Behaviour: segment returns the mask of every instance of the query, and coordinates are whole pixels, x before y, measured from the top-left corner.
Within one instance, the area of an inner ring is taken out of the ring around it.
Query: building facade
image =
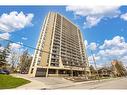
[[[49,12],[44,21],[44,22],[40,35],[35,52],[32,62],[31,66],[30,67],[29,74],[33,76],[42,76],[46,77],[51,76],[79,76],[86,75],[86,73],[89,73],[89,66],[84,43],[81,32],[80,32],[79,28],[75,25],[69,20],[65,17],[60,14],[52,12]]]

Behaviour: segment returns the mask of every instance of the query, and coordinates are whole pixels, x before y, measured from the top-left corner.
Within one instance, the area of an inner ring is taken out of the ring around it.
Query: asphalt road
[[[61,88],[59,89],[127,89],[127,77],[123,77],[125,78],[114,79],[116,80],[102,81],[98,82],[100,81],[97,82],[91,83],[85,83],[83,84],[70,86]]]

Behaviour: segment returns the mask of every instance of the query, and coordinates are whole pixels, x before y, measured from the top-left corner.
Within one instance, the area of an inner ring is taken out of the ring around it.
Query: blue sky
[[[43,22],[44,18],[48,13],[49,11],[58,12],[70,19],[73,22],[77,25],[78,25],[83,35],[84,41],[85,44],[86,42],[87,51],[90,62],[91,63],[92,63],[92,59],[90,51],[92,50],[94,54],[96,60],[99,65],[108,62],[113,59],[118,59],[122,61],[126,64],[127,54],[127,13],[127,6],[0,6],[0,37],[2,37],[13,41],[16,42],[33,47],[36,47],[36,45]],[[0,44],[4,47],[7,42],[8,41],[0,40]],[[14,44],[13,45],[14,48],[21,48],[25,49],[27,47],[22,47],[18,45]],[[30,53],[33,54],[34,50],[28,48]]]

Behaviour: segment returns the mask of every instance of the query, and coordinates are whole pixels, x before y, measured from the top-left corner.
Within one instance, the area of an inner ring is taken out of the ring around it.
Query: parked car
[[[1,68],[0,70],[0,74],[6,74],[6,72],[4,72]]]
[[[10,73],[10,71],[6,69],[3,69],[3,70],[8,76]]]
[[[22,72],[20,73],[22,74],[27,74],[29,73],[24,71]]]
[[[5,70],[0,69],[0,74],[5,74],[9,75],[10,73],[8,70],[4,69]]]

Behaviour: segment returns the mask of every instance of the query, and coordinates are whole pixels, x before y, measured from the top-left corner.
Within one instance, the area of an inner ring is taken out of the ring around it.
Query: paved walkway
[[[23,78],[31,81],[32,82],[25,85],[21,86],[15,89],[43,89],[41,90],[48,89],[66,89],[70,88],[70,89],[74,87],[75,88],[82,85],[86,85],[86,86],[93,83],[99,83],[107,81],[116,80],[117,80],[116,78],[114,79],[115,78],[111,79],[97,80],[91,81],[77,82],[73,82],[69,80],[67,80],[61,77],[47,77],[49,78],[41,77],[34,77],[34,78],[27,76],[29,75],[19,74],[12,74],[13,76]]]
[[[16,74],[12,74],[12,76],[13,76],[26,79],[26,80],[30,80],[31,82],[22,86],[15,88],[18,89],[34,89],[34,90],[42,88],[48,88],[44,83],[33,79],[34,78],[31,78],[27,75]]]
[[[127,89],[127,77],[121,77],[123,78],[114,79],[107,81],[103,81],[90,83],[86,84],[79,85],[69,86],[71,87],[59,88],[62,89],[123,89],[121,90],[126,89]]]

